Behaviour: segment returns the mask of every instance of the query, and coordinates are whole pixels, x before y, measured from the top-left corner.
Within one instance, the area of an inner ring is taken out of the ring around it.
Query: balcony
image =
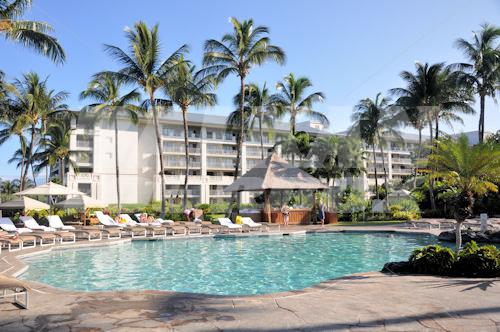
[[[184,146],[180,145],[179,146],[173,145],[166,145],[168,146],[164,146],[164,152],[166,153],[170,153],[185,154],[185,150]],[[201,149],[199,148],[189,147],[188,149],[188,153],[191,154],[199,154],[201,153]]]
[[[392,171],[393,174],[410,174],[412,173],[412,169],[393,168]]]
[[[166,189],[165,193],[166,193],[167,196],[176,196],[178,195],[182,197],[182,196],[184,192],[183,188],[179,188],[177,189]],[[201,192],[198,190],[188,189],[187,192],[187,196],[190,197],[196,197],[201,196]]]
[[[222,191],[224,190],[219,189],[217,190],[209,190],[210,196],[215,196],[224,197],[231,196],[231,193],[227,192]]]
[[[412,164],[412,160],[410,159],[393,158],[391,159],[392,163],[405,164]]]
[[[207,148],[207,154],[214,155],[221,155],[236,156],[237,152],[236,150],[219,148]]]
[[[165,163],[165,167],[183,167],[183,169],[186,165],[184,160],[166,160]],[[201,166],[201,162],[199,161],[189,161],[189,167],[192,168],[200,168]]]
[[[207,168],[218,169],[230,169],[230,170],[234,169],[235,166],[233,162],[232,161],[228,162],[223,162],[207,161]]]

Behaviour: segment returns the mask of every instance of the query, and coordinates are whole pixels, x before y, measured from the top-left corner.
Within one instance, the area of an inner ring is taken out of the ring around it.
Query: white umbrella
[[[47,210],[51,207],[47,204],[28,197],[20,197],[11,201],[5,202],[0,204],[0,210],[9,210],[21,209],[25,211],[34,210]]]
[[[84,195],[84,193],[52,182],[49,182],[38,186],[34,188],[31,188],[14,194],[20,196],[29,195],[45,195],[49,196],[68,195]]]
[[[64,209],[73,208],[81,209],[96,208],[104,208],[108,205],[104,203],[91,197],[85,195],[81,195],[81,196],[70,198],[66,200],[59,202],[55,204],[56,207]]]

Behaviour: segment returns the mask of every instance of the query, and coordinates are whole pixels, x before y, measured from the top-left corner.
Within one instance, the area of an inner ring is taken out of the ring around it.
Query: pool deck
[[[470,279],[423,276],[398,276],[372,272],[331,280],[301,291],[243,297],[202,295],[155,291],[105,292],[71,292],[30,281],[30,306],[28,310],[20,309],[9,303],[0,303],[0,331],[142,331],[146,329],[161,331],[281,331],[286,330],[309,331],[329,331],[334,330],[359,331],[500,331],[500,279]],[[17,256],[49,249],[44,248],[11,253],[2,252],[0,263],[0,274],[15,275],[25,268]],[[344,226],[325,227],[325,231],[385,231],[439,233],[435,230],[420,229],[416,230],[393,225],[389,226],[351,227]],[[292,233],[299,231],[324,231],[317,226],[291,227]],[[91,242],[91,246],[118,244],[127,240]]]

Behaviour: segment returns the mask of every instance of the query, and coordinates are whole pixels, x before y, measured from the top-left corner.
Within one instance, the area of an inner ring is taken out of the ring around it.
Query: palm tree
[[[229,75],[234,74],[238,76],[240,80],[239,120],[243,120],[245,117],[244,97],[245,91],[245,81],[251,70],[254,66],[259,66],[268,61],[273,61],[283,65],[285,58],[285,54],[282,49],[270,43],[269,30],[266,26],[254,26],[253,19],[240,21],[231,16],[230,21],[233,26],[233,32],[229,34],[225,34],[220,41],[212,39],[207,40],[204,46],[205,52],[203,60],[204,65],[209,66],[208,70],[217,73],[218,80],[221,81]],[[237,126],[239,127],[237,155],[235,166],[234,180],[236,180],[240,170],[241,156],[244,139],[245,124],[242,122]],[[239,194],[237,201],[239,207]]]
[[[500,179],[500,149],[498,145],[481,143],[471,147],[466,136],[462,135],[458,140],[453,140],[449,139],[437,141],[429,158],[432,173],[432,177],[440,179],[449,186],[449,192],[454,198],[454,216],[457,222],[456,229],[456,252],[459,252],[461,245],[461,225],[466,219],[472,215],[475,196],[480,197],[489,192],[497,192],[498,188],[496,184]]]
[[[67,118],[61,121],[51,123],[47,129],[45,137],[41,140],[40,145],[42,151],[37,152],[34,156],[34,158],[40,160],[39,169],[50,166],[54,166],[59,163],[59,178],[62,185],[64,182],[66,165],[69,165],[77,171],[77,166],[72,157],[76,156],[76,152],[70,149],[70,139],[72,130],[70,122]]]
[[[384,182],[387,193],[389,187],[383,147],[385,143],[384,135],[388,134],[399,138],[399,134],[394,129],[397,123],[393,115],[389,98],[384,97],[381,93],[378,93],[374,100],[369,98],[362,99],[354,108],[352,119],[354,123],[351,131],[359,133],[361,139],[368,145],[372,146],[374,169],[375,167],[375,187],[377,199],[379,198],[377,174],[377,167],[375,146],[379,145],[382,161],[382,165],[384,173]]]
[[[66,57],[63,49],[55,37],[48,34],[53,31],[52,26],[44,22],[25,20],[19,19],[32,4],[32,0],[0,0],[0,33],[8,40],[16,42],[33,49],[47,57],[51,58],[51,60],[57,63],[61,63],[65,61]]]
[[[165,92],[170,97],[171,101],[181,109],[183,118],[185,154],[185,175],[183,201],[183,210],[186,209],[187,201],[188,182],[189,170],[189,154],[188,125],[187,114],[191,106],[198,107],[215,105],[217,100],[214,92],[214,86],[215,82],[212,75],[207,75],[205,70],[197,71],[195,66],[189,64],[182,59],[181,63],[169,81],[169,84],[165,86]]]
[[[486,97],[490,97],[494,98],[497,90],[500,78],[500,43],[495,44],[500,37],[500,27],[484,23],[481,27],[481,31],[478,33],[474,32],[472,42],[461,38],[456,41],[456,47],[462,50],[471,63],[461,63],[457,66],[463,71],[460,80],[470,86],[479,95],[480,103],[479,132],[479,142],[484,142],[484,136],[485,102]]]
[[[439,122],[441,118],[450,124],[451,121],[462,121],[460,117],[457,113],[470,114],[474,112],[469,103],[470,99],[468,92],[456,78],[456,73],[452,71],[452,67],[445,67],[445,63],[428,64],[416,63],[416,68],[415,73],[407,71],[401,72],[400,77],[405,81],[407,86],[404,88],[395,88],[390,90],[391,94],[398,96],[395,104],[402,107],[402,113],[398,114],[400,118],[407,118],[409,123],[419,131],[419,146],[416,160],[420,160],[422,153],[422,130],[427,123],[429,130],[429,138],[431,146],[435,137],[439,137]],[[431,181],[429,188],[432,209],[436,209],[433,188],[433,181]],[[414,185],[416,185],[416,173],[415,174]],[[435,130],[432,126],[435,122]]]
[[[46,126],[49,120],[67,111],[68,106],[62,102],[69,96],[66,91],[56,92],[53,90],[48,90],[47,83],[47,78],[43,80],[35,72],[29,72],[20,79],[16,80],[9,90],[13,96],[11,107],[18,115],[14,123],[15,131],[19,131],[28,128],[30,135],[29,145],[27,151],[26,167],[24,167],[24,174],[21,178],[26,179],[28,175],[29,167],[33,168],[33,156],[38,138],[42,136]],[[25,183],[22,179],[20,183]],[[36,135],[41,133],[42,135]]]
[[[249,127],[254,128],[257,122],[259,132],[261,151],[261,159],[263,160],[265,156],[263,128],[264,123],[268,128],[272,128],[276,114],[276,108],[274,104],[271,100],[268,88],[266,86],[265,82],[261,89],[256,83],[251,83],[245,86],[245,107],[249,107],[252,113]],[[239,92],[234,98],[234,104],[238,105],[241,97]]]
[[[142,88],[148,99],[143,103],[143,107],[150,108],[152,112],[156,138],[160,170],[159,174],[161,182],[161,216],[165,217],[166,207],[163,148],[159,120],[159,111],[158,106],[163,107],[170,107],[172,103],[164,99],[157,98],[156,94],[158,90],[166,85],[174,72],[182,62],[181,60],[183,53],[187,51],[187,45],[182,46],[164,60],[160,60],[160,44],[158,34],[158,25],[154,25],[150,30],[144,22],[137,22],[132,29],[126,30],[126,36],[129,42],[130,51],[129,54],[117,46],[105,45],[106,51],[124,67],[116,72],[109,71],[96,74],[96,77],[102,75],[109,74],[125,83],[134,84]]]
[[[322,92],[315,92],[307,94],[306,90],[312,86],[311,81],[306,77],[301,77],[295,78],[294,74],[290,73],[280,82],[278,82],[276,86],[279,92],[271,97],[271,101],[278,106],[278,114],[281,116],[288,114],[290,118],[290,133],[293,137],[296,133],[296,121],[298,116],[303,115],[319,121],[326,126],[329,126],[329,119],[322,113],[312,109],[314,103],[323,101],[325,97]],[[294,163],[294,156],[292,153],[292,166]]]
[[[22,163],[19,165],[20,169],[20,175],[19,179],[21,184],[23,183],[24,171],[26,157],[27,151],[27,142],[26,138],[24,134],[24,128],[18,125],[17,124],[16,120],[19,115],[18,110],[9,107],[7,108],[3,108],[1,113],[0,124],[3,127],[0,131],[0,145],[4,144],[6,141],[12,137],[17,137],[19,141],[19,151],[21,151],[22,157]],[[20,189],[21,190],[25,189],[22,186]]]
[[[11,195],[19,191],[19,187],[15,181],[15,180],[10,181],[8,180],[3,180],[5,181],[1,181],[0,188],[0,192],[3,194],[7,195]]]
[[[141,97],[140,93],[135,88],[122,96],[120,93],[123,83],[109,74],[104,74],[91,81],[86,89],[80,95],[80,99],[88,99],[93,101],[93,103],[85,107],[83,111],[92,112],[96,116],[96,120],[104,116],[108,116],[110,121],[113,122],[115,138],[115,166],[116,182],[117,202],[118,210],[121,210],[120,180],[119,159],[118,118],[120,112],[124,113],[135,125],[138,121],[138,115],[139,107],[132,103],[139,102]]]

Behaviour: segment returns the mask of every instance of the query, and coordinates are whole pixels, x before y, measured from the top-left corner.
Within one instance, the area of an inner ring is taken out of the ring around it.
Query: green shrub
[[[494,245],[488,245],[479,247],[473,240],[472,242],[467,243],[461,252],[460,252],[458,261],[456,265],[457,272],[462,275],[470,277],[492,277],[500,275],[500,251]]]
[[[369,206],[370,202],[364,198],[364,195],[359,192],[353,191],[343,197],[341,202],[338,207],[338,211],[340,215],[341,220],[359,221],[363,219],[366,211]]]
[[[430,245],[425,247],[414,250],[409,259],[412,268],[415,273],[431,274],[436,275],[447,275],[451,274],[456,260],[454,253],[451,249],[437,245]]]
[[[416,201],[412,199],[402,199],[404,200],[399,200],[393,204],[390,205],[390,209],[393,219],[400,220],[411,220],[420,219],[420,210],[418,205]]]
[[[206,203],[202,204],[198,204],[196,207],[197,209],[201,209],[202,210],[204,215],[209,214],[211,212],[212,208],[210,204],[205,204]]]

